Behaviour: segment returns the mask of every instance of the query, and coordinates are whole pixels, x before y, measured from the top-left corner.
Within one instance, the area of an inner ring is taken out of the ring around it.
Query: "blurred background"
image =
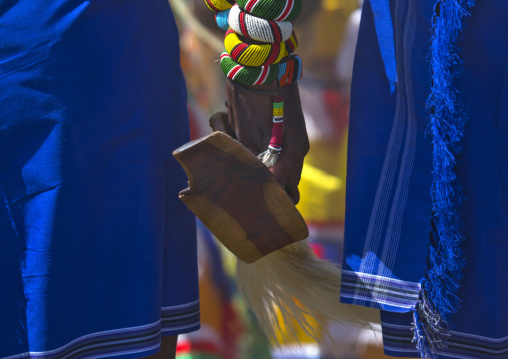
[[[347,138],[351,76],[361,10],[362,0],[303,0],[303,11],[294,24],[299,43],[296,53],[302,58],[304,68],[299,87],[311,148],[305,162],[300,185],[301,199],[298,208],[309,226],[311,243],[317,255],[340,264],[344,221]],[[179,336],[177,358],[184,359],[364,359],[383,358],[380,332],[330,323],[327,328],[315,328],[321,335],[319,343],[302,333],[297,333],[300,343],[286,343],[281,346],[270,345],[259,328],[255,319],[242,302],[235,286],[235,258],[216,241],[203,225],[198,223],[198,248],[202,329],[197,332]],[[206,7],[204,0],[169,0],[180,28],[182,66],[187,83],[192,138],[204,136],[212,132],[207,121],[213,113],[225,110],[224,99],[225,77],[220,69],[219,60],[223,47],[224,32],[215,25],[214,13]]]

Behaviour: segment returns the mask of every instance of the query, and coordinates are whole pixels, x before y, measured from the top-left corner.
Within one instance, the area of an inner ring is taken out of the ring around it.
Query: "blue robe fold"
[[[143,357],[159,350],[161,335],[172,335],[197,329],[199,325],[199,307],[194,216],[178,200],[178,191],[186,187],[186,176],[171,155],[172,150],[188,141],[189,134],[185,84],[179,65],[178,32],[167,0],[119,0],[97,1],[71,0],[0,0],[0,246],[0,358],[93,358],[111,356],[126,358]]]
[[[411,311],[416,303],[425,271],[432,228],[432,135],[429,131],[429,114],[426,107],[432,81],[430,66],[430,43],[435,1],[423,0],[365,0],[354,66],[349,137],[345,237],[341,302],[381,309],[385,352],[393,356],[418,357],[411,330]],[[508,3],[503,0],[477,1],[466,21],[456,45],[462,71],[454,84],[468,116],[457,171],[465,190],[464,218],[466,239],[464,246],[466,266],[458,295],[462,302],[459,312],[451,318],[449,346],[440,353],[440,358],[508,358],[508,273],[504,258],[508,258],[508,214],[506,210],[508,199],[508,145]],[[392,61],[396,64],[395,91],[390,85],[393,78]],[[393,34],[378,30],[385,28],[388,21],[392,24]],[[390,48],[389,36],[393,36],[394,52]]]

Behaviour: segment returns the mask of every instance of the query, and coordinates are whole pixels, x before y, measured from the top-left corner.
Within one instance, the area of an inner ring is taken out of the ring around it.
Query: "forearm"
[[[303,163],[303,159],[309,148],[304,119],[299,97],[297,82],[301,76],[301,59],[293,53],[298,45],[291,21],[298,16],[302,5],[301,0],[274,1],[268,0],[240,0],[228,10],[223,10],[217,14],[218,24],[224,26],[225,11],[229,11],[227,18],[227,30],[225,38],[225,51],[221,56],[221,67],[228,80],[226,85],[227,107],[228,117],[222,117],[226,123],[221,127],[239,141],[261,159],[270,169],[296,203],[299,198],[297,186],[299,182]],[[226,9],[230,4],[230,0],[205,0],[211,9]]]

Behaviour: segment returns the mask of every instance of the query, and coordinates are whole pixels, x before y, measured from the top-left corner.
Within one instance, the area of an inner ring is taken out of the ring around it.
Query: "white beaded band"
[[[236,33],[255,40],[268,43],[283,42],[287,40],[291,36],[293,29],[293,24],[289,21],[276,21],[263,19],[249,14],[241,10],[238,4],[235,4],[230,10],[228,19],[229,25]]]

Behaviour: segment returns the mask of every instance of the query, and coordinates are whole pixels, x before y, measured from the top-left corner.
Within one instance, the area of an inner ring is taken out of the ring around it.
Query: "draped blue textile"
[[[428,120],[425,109],[425,102],[429,92],[430,79],[425,58],[428,52],[427,48],[418,44],[424,44],[430,37],[429,27],[416,27],[417,15],[407,0],[390,1],[390,9],[394,23],[395,59],[397,70],[396,90],[392,92],[385,68],[382,49],[383,41],[378,41],[378,35],[370,2],[379,0],[366,0],[364,4],[353,73],[348,151],[345,241],[343,271],[342,302],[398,311],[406,311],[415,304],[425,263],[431,214],[430,192],[432,161],[432,144],[426,130]],[[428,11],[420,17],[429,19],[432,13]],[[415,69],[409,74],[408,68]]]
[[[0,0],[0,246],[0,358],[86,358],[116,355],[126,358],[146,356],[158,350],[161,335],[172,335],[197,329],[199,325],[199,309],[194,218],[178,199],[178,191],[186,187],[186,177],[171,155],[173,149],[189,140],[185,85],[179,64],[178,32],[167,0],[119,0],[97,1],[73,0]]]
[[[391,93],[386,71],[383,47],[386,40],[376,28],[377,16],[372,11],[381,0],[365,0],[357,48],[353,78],[349,141],[345,238],[341,302],[381,309],[385,351],[389,356],[418,357],[412,338],[410,312],[416,302],[425,270],[429,246],[439,247],[439,237],[433,230],[431,222],[432,136],[428,130],[429,114],[425,107],[433,78],[429,66],[431,30],[435,1],[425,0],[389,0],[392,23],[397,73],[395,91]],[[508,299],[508,274],[504,260],[508,255],[508,212],[508,161],[508,33],[508,3],[503,0],[478,1],[467,18],[458,43],[458,54],[461,61],[462,73],[455,85],[468,117],[457,171],[465,189],[465,235],[464,254],[467,262],[458,296],[462,301],[460,310],[451,319],[449,347],[440,354],[441,358],[508,358],[508,311],[505,304]]]

